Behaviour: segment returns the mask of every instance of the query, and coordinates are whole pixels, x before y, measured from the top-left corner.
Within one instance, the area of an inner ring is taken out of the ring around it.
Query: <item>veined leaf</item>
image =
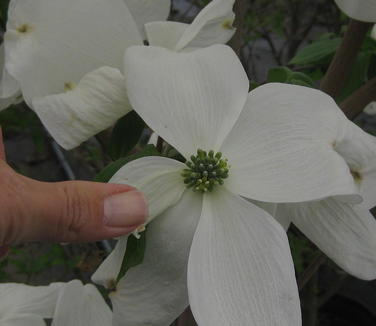
[[[114,127],[110,140],[109,151],[111,158],[115,160],[125,156],[133,149],[138,142],[145,127],[145,123],[138,115],[135,111],[131,111],[117,122]]]
[[[290,60],[289,64],[302,65],[314,64],[318,64],[325,63],[326,60],[329,61],[330,57],[334,54],[342,39],[337,37],[332,39],[324,39],[316,41],[310,44],[301,50]]]
[[[117,284],[121,279],[131,267],[135,267],[143,262],[145,252],[146,244],[146,230],[140,234],[140,238],[138,239],[132,235],[129,236],[127,243],[126,251],[122,263],[121,268],[116,280]]]

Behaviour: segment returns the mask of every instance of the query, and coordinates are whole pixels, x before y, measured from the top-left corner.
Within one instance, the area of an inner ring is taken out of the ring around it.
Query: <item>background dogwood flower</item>
[[[13,104],[16,104],[22,101],[22,97],[20,89],[18,84],[14,78],[9,74],[4,65],[4,47],[2,44],[0,47],[0,111],[8,107]]]
[[[191,24],[186,24],[178,22],[166,21],[156,21],[145,24],[146,34],[150,45],[164,47],[172,50],[179,51],[205,47],[215,44],[227,43],[233,35],[235,30],[232,26],[235,16],[232,10],[234,4],[234,0],[214,0],[209,3],[197,16]]]
[[[6,61],[6,69],[19,83],[26,102],[37,114],[56,141],[66,149],[71,149],[112,124],[131,110],[126,91],[122,63],[125,50],[131,45],[142,45],[144,30],[143,25],[147,22],[166,19],[170,9],[170,1],[164,0],[143,1],[127,0],[96,0],[95,6],[91,0],[69,0],[62,2],[58,0],[11,0],[7,28],[4,38]],[[176,23],[169,24],[168,38],[174,33],[182,37],[182,43],[204,46],[217,41],[227,42],[233,33],[228,17],[233,17],[232,10],[233,0],[215,0],[199,14],[191,25]],[[159,44],[167,32],[153,34],[153,40]]]
[[[167,158],[155,157],[141,158],[126,165],[116,173],[111,181],[135,185],[145,193],[149,204],[151,222],[147,230],[147,245],[143,264],[130,269],[111,296],[114,308],[114,325],[167,325],[182,312],[189,302],[199,325],[247,325],[298,325],[300,321],[298,300],[291,258],[286,250],[287,240],[267,213],[242,197],[267,202],[298,202],[334,196],[354,202],[361,200],[346,163],[333,149],[332,142],[341,131],[337,111],[327,110],[328,105],[338,109],[332,99],[313,89],[281,84],[271,84],[259,87],[248,94],[248,79],[234,53],[226,46],[213,46],[208,48],[186,53],[176,53],[157,47],[132,47],[126,54],[127,85],[130,99],[134,108],[152,129],[173,146],[188,160],[199,148],[222,153],[222,157],[228,159],[228,175],[223,184],[202,196],[187,189],[180,174],[186,167],[181,163]],[[124,252],[126,239],[122,238],[113,252],[93,276],[94,280],[105,285],[112,283],[119,271]],[[295,113],[302,104],[308,107],[300,118]],[[197,189],[205,191],[199,179]],[[310,120],[304,119],[310,110]]]
[[[345,14],[354,19],[365,22],[376,22],[376,0],[334,0],[338,6]]]
[[[78,280],[74,280],[67,283],[52,283],[48,286],[31,286],[20,284],[9,283],[5,284],[0,284],[0,291],[2,302],[0,309],[0,321],[2,326],[46,326],[44,319],[53,319],[52,326],[66,326],[87,325],[102,326],[111,325],[112,313],[110,309],[97,289],[91,284],[84,285]]]
[[[354,276],[367,280],[376,279],[376,221],[369,210],[376,205],[376,139],[362,130],[350,121],[344,120],[345,131],[341,137],[337,138],[333,144],[333,150],[340,154],[347,163],[364,201],[360,204],[356,205],[333,198],[313,202],[280,204],[275,214],[277,219],[287,228],[291,221],[328,256],[343,269]]]
[[[61,287],[60,283],[54,283],[48,286],[41,286],[37,287],[11,283],[7,283],[5,284],[0,284],[0,294],[1,298],[0,313],[0,323],[4,326],[21,326],[25,325],[36,326],[45,325],[44,318],[52,318],[59,292]]]

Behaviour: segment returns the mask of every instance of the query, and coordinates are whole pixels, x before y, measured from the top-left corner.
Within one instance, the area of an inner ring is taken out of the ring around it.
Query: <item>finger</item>
[[[35,181],[15,174],[7,179],[7,186],[2,186],[2,193],[0,197],[0,245],[29,241],[78,242],[88,242],[117,237],[131,232],[145,221],[147,216],[147,209],[144,196],[134,188],[126,185],[106,184],[78,181],[55,183],[46,183]]]
[[[0,159],[2,160],[6,160],[5,152],[5,148],[4,144],[3,139],[2,129],[0,125]]]

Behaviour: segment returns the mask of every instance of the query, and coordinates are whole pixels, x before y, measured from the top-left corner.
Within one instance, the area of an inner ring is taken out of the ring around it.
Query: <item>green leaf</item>
[[[307,46],[301,50],[290,60],[289,64],[299,65],[320,64],[329,63],[330,59],[335,52],[341,41],[339,37],[331,39],[322,39],[314,42]]]
[[[276,82],[285,83],[292,72],[289,68],[285,67],[275,67],[277,68],[273,68],[268,71],[267,80],[268,83],[272,82]]]
[[[277,68],[273,68],[268,71],[267,82],[276,82],[292,84],[305,86],[310,87],[314,87],[314,82],[309,76],[304,73],[300,72],[295,72],[286,67],[275,67]]]
[[[5,25],[7,21],[7,16],[9,4],[10,0],[0,0],[0,14],[1,22],[5,28]]]
[[[337,100],[339,103],[345,99],[364,84],[368,78],[367,73],[368,75],[368,70],[370,66],[371,58],[372,54],[368,52],[364,52],[359,54],[355,62],[352,67],[349,77],[340,95]]]
[[[287,83],[292,84],[310,87],[314,87],[314,82],[309,76],[304,73],[300,72],[292,72],[288,78],[287,81]]]
[[[303,236],[301,236],[289,231],[288,234],[288,238],[290,245],[293,260],[295,268],[297,274],[301,274],[304,270],[305,262],[311,260],[314,256],[314,252],[311,247],[309,241]]]
[[[249,90],[250,91],[258,87],[260,85],[256,82],[250,81]]]
[[[111,163],[104,168],[99,174],[95,176],[94,181],[101,182],[108,182],[117,171],[126,164],[136,159],[147,156],[158,156],[159,154],[154,145],[147,145],[142,151],[117,160],[116,161]]]
[[[116,160],[117,159],[123,157],[129,153],[135,146],[138,142],[145,127],[145,123],[138,115],[135,111],[132,111],[119,120],[115,125],[111,136],[109,148],[109,153],[112,159]]]
[[[129,269],[138,265],[142,263],[144,258],[145,251],[146,245],[146,230],[140,234],[140,238],[138,239],[132,235],[128,238],[126,251],[123,260],[120,271],[115,282],[118,283],[120,280],[126,273]]]
[[[369,36],[367,36],[364,41],[362,45],[361,52],[369,52],[375,54],[376,52],[376,40]]]

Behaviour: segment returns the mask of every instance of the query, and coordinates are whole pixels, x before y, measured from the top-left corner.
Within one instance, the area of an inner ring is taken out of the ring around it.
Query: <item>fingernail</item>
[[[124,227],[137,226],[145,222],[148,214],[148,211],[145,197],[141,192],[134,190],[122,193],[111,196],[105,199],[104,206],[104,221],[107,226],[114,227]]]

